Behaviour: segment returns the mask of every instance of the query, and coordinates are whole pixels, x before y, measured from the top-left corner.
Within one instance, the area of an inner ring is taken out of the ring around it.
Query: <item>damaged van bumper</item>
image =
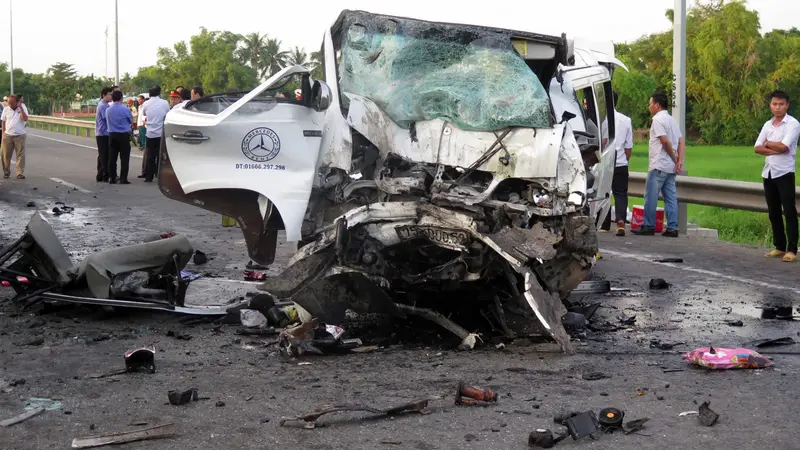
[[[583,281],[592,265],[597,246],[591,218],[579,214],[541,219],[524,227],[513,225],[514,213],[500,207],[493,212],[504,226],[489,230],[479,215],[419,201],[372,203],[349,211],[318,232],[315,240],[300,248],[282,275],[267,280],[260,288],[279,297],[289,298],[304,307],[313,315],[331,323],[340,323],[347,310],[364,313],[380,313],[404,317],[403,310],[398,304],[423,305],[439,310],[437,302],[451,302],[455,297],[459,313],[478,313],[485,309],[493,310],[498,328],[522,335],[532,335],[531,326],[555,340],[566,353],[574,353],[560,319],[566,311],[560,299]]]

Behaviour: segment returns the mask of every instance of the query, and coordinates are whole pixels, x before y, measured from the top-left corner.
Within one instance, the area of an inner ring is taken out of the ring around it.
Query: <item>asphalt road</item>
[[[800,266],[764,260],[761,249],[689,239],[602,236],[600,260],[592,276],[631,291],[586,296],[586,302],[601,302],[597,316],[617,325],[619,315],[636,316],[635,323],[615,332],[590,332],[576,338],[579,355],[563,356],[550,345],[516,342],[498,350],[491,345],[469,352],[455,352],[451,338],[443,333],[440,341],[392,346],[370,354],[283,359],[261,340],[237,336],[233,326],[214,331],[210,325],[183,326],[174,315],[126,311],[107,313],[94,308],[36,309],[18,315],[8,302],[0,304],[0,382],[25,378],[25,383],[0,394],[0,419],[18,415],[32,397],[60,400],[60,408],[0,431],[3,449],[69,448],[72,438],[131,430],[131,422],[175,423],[179,434],[169,439],[129,444],[130,449],[280,448],[524,449],[529,432],[537,428],[561,429],[552,423],[553,415],[563,410],[596,411],[611,405],[626,411],[626,419],[651,418],[641,434],[610,434],[591,440],[561,442],[560,448],[634,449],[651,448],[796,448],[800,433],[795,424],[800,347],[794,345],[763,350],[775,359],[771,369],[710,372],[689,367],[680,354],[696,346],[751,346],[754,340],[798,336],[798,322],[769,319],[767,307],[796,308],[800,295]],[[239,229],[220,227],[220,217],[163,198],[156,187],[133,179],[131,186],[111,185],[94,182],[95,154],[90,140],[34,130],[28,140],[26,180],[0,180],[0,245],[20,235],[33,210],[42,210],[76,261],[91,252],[135,241],[150,232],[175,230],[186,234],[195,246],[215,259],[203,267],[189,269],[238,278],[247,259]],[[278,426],[279,418],[311,411],[319,405],[346,402],[384,408],[417,398],[442,395],[448,398],[432,403],[432,413],[358,422],[359,414],[332,415],[320,420],[328,426],[310,430]],[[86,380],[84,375],[120,368],[124,350],[153,343],[157,348],[157,373]],[[457,380],[499,391],[499,403],[486,408],[452,406]],[[209,399],[180,407],[165,405],[167,390],[196,387]],[[679,417],[708,399],[721,417],[712,429],[699,425],[696,416]],[[54,217],[48,213],[59,200],[76,208],[75,213]],[[649,291],[649,280],[658,277],[672,284],[667,291]],[[586,382],[583,373],[601,371],[611,378]],[[682,257],[684,263],[666,264],[652,262],[662,257]],[[670,352],[651,347],[651,340],[676,345]],[[192,336],[188,342],[165,336],[171,330]],[[279,254],[285,259],[293,246],[283,243]],[[40,337],[43,345],[22,345]],[[734,328],[726,323],[739,320],[743,326]],[[0,300],[11,294],[0,287]]]

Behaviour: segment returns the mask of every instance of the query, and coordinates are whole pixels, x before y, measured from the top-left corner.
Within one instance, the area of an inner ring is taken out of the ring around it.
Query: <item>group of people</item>
[[[153,86],[149,90],[147,99],[142,94],[137,98],[138,108],[133,103],[133,99],[129,99],[129,106],[122,104],[123,95],[118,86],[102,89],[100,102],[97,108],[95,133],[98,151],[96,182],[130,184],[128,178],[130,161],[131,143],[144,152],[141,173],[137,178],[143,178],[145,182],[152,182],[157,172],[164,121],[169,110],[178,104],[203,97],[204,93],[202,87],[196,86],[190,91],[179,85],[170,95],[170,103],[161,98],[161,86]],[[138,141],[132,137],[134,128],[138,130],[139,136]],[[119,160],[119,172],[116,171]]]
[[[797,147],[800,134],[800,122],[788,114],[790,102],[786,92],[777,89],[769,95],[769,104],[773,117],[765,123],[755,143],[755,152],[766,157],[762,175],[765,197],[772,229],[774,249],[764,256],[768,258],[780,258],[787,263],[797,261],[798,241],[798,215],[795,202],[795,172]],[[653,115],[649,138],[649,163],[645,190],[644,223],[640,228],[631,231],[634,235],[649,236],[655,235],[657,206],[659,194],[663,196],[667,226],[662,235],[666,237],[678,237],[678,209],[676,177],[684,168],[686,153],[685,140],[677,123],[667,111],[668,99],[664,93],[654,93],[649,100],[649,111]],[[617,226],[617,236],[625,236],[628,198],[629,161],[633,144],[631,119],[615,110],[616,148],[616,161],[612,184]],[[610,210],[604,229],[610,229]],[[615,105],[618,99],[615,93],[614,99]]]
[[[25,179],[24,171],[25,165],[26,124],[28,120],[28,110],[24,103],[24,99],[22,95],[12,95],[6,97],[4,102],[0,106],[0,158],[2,162],[3,175],[4,179],[10,178],[11,174],[10,167],[12,155],[15,155],[16,167],[16,175],[17,179]]]

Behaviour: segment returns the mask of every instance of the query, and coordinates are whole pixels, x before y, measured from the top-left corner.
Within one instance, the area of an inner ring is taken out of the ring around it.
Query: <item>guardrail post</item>
[[[684,235],[686,235],[688,228],[688,207],[687,203],[683,202],[678,202],[679,226],[679,232]],[[684,169],[681,171],[679,175],[684,176],[688,176],[688,171]]]

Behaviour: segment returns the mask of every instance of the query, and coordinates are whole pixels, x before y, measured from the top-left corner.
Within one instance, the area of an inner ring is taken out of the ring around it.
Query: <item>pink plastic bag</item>
[[[741,348],[726,349],[728,348],[701,347],[694,350],[683,355],[684,359],[694,364],[704,368],[716,370],[737,369],[759,369],[772,366],[774,363],[766,357],[752,350]]]

